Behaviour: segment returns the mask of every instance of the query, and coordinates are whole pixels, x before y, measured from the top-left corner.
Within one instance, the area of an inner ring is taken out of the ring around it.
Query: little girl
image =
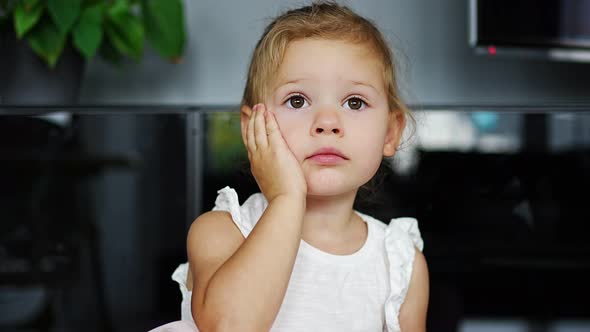
[[[409,114],[398,95],[391,52],[382,35],[372,23],[341,5],[324,2],[289,11],[278,17],[268,26],[253,53],[241,108],[241,130],[253,173],[261,192],[250,196],[240,206],[237,193],[229,187],[219,190],[214,209],[198,217],[191,226],[187,239],[188,263],[180,266],[173,275],[183,292],[182,320],[195,322],[200,331],[425,331],[429,287],[427,266],[421,250],[423,245],[415,218],[394,218],[387,224],[352,209],[358,189],[372,178],[384,157],[392,157],[396,151]]]

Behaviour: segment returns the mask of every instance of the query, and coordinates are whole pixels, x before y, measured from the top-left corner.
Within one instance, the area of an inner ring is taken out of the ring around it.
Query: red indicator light
[[[489,54],[491,55],[495,55],[496,53],[496,47],[494,46],[489,46],[488,49]]]

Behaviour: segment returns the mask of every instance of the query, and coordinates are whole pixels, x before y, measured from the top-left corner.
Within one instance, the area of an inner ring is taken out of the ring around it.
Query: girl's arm
[[[247,107],[242,114],[242,128],[253,174],[261,190],[268,201],[268,206],[247,239],[243,238],[227,213],[213,212],[204,214],[193,223],[187,240],[189,260],[193,278],[192,314],[200,331],[269,331],[277,314],[285,294],[300,243],[307,188],[300,166],[284,141],[274,117],[260,107],[254,113]]]
[[[424,256],[420,250],[416,249],[416,251],[409,288],[405,300],[401,307],[399,315],[400,328],[402,332],[426,332],[426,319],[429,296],[429,277],[427,265]]]
[[[250,234],[245,240],[227,213],[218,211],[210,212],[199,217],[191,227],[188,240],[189,264],[193,277],[192,314],[200,331],[269,331],[282,302],[290,277],[301,236],[301,221],[303,214],[303,203],[288,197],[277,197],[268,207]]]

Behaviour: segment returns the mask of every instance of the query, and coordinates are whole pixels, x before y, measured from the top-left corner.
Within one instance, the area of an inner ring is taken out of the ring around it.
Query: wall
[[[376,22],[401,53],[403,90],[409,103],[434,104],[486,103],[529,103],[590,101],[590,64],[509,58],[493,58],[476,55],[468,45],[468,30],[467,1],[461,0],[440,1],[418,0],[375,0],[353,1],[342,1]],[[307,2],[290,0],[286,1],[256,0],[241,2],[224,0],[220,1],[186,1],[189,38],[185,57],[181,65],[167,64],[149,51],[141,64],[118,70],[97,58],[87,69],[82,95],[82,103],[135,103],[225,105],[235,105],[240,101],[247,64],[253,47],[268,20],[282,10]]]

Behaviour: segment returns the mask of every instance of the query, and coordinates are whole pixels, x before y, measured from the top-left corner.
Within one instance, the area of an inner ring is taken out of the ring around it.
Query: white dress
[[[354,211],[367,223],[368,231],[367,240],[361,249],[350,255],[334,255],[321,251],[302,240],[299,249],[285,296],[278,314],[271,328],[272,332],[317,331],[379,331],[400,332],[398,316],[409,286],[416,249],[423,250],[423,244],[416,220],[412,218],[393,218],[388,225],[367,215]],[[253,194],[240,206],[237,193],[228,187],[219,190],[213,210],[228,211],[243,235],[247,238],[268,204],[262,193]],[[191,302],[191,294],[186,285],[188,263],[183,263],[173,272],[172,279],[178,283],[182,294],[181,319],[194,323],[190,308]]]

